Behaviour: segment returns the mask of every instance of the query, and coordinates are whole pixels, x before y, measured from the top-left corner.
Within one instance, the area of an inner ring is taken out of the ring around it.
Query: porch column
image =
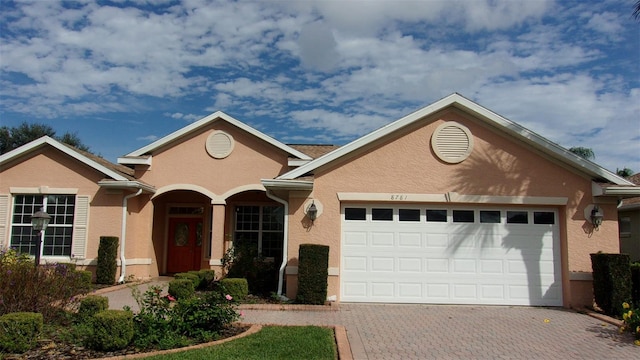
[[[210,265],[214,265],[221,266],[221,261],[219,260],[223,257],[225,250],[225,236],[224,232],[225,226],[225,214],[226,205],[223,203],[212,203],[212,225],[211,248],[211,254]]]

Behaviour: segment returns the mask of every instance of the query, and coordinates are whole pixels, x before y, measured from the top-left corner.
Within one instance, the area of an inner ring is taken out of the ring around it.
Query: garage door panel
[[[425,221],[424,210],[420,221],[398,221],[397,207],[394,211],[394,221],[371,221],[370,217],[360,222],[343,222],[341,281],[341,300],[347,302],[437,303],[442,304],[500,304],[562,306],[562,296],[559,265],[559,231],[557,225],[545,225],[457,223],[432,223]],[[505,210],[501,210],[501,222],[505,222]]]

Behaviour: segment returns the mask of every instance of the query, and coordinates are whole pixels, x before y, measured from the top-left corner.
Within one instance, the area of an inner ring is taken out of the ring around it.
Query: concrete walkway
[[[564,359],[625,359],[640,358],[640,347],[633,345],[633,338],[629,333],[619,334],[616,326],[583,314],[559,308],[510,307],[506,306],[389,305],[367,304],[341,304],[333,310],[318,311],[298,310],[254,310],[242,309],[243,315],[242,321],[247,323],[293,325],[344,325],[346,329],[354,359]],[[124,287],[118,290],[101,294],[109,298],[110,308],[120,309],[126,304],[136,311],[137,305],[131,296],[131,288]],[[166,279],[160,279],[140,286],[142,292],[151,285],[166,285]]]

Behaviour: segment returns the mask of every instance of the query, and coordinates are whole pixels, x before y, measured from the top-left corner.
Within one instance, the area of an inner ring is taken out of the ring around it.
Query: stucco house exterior
[[[279,267],[278,292],[294,299],[297,289],[297,258],[300,243],[330,245],[328,295],[345,302],[536,305],[575,307],[592,304],[590,252],[619,252],[617,206],[619,199],[640,195],[640,187],[580,157],[509,120],[455,93],[341,147],[286,145],[219,111],[122,157],[116,165],[45,137],[0,156],[0,244],[34,252],[29,216],[43,206],[54,219],[43,238],[42,261],[73,261],[92,270],[95,265],[99,236],[119,236],[119,281],[129,276],[143,278],[201,268],[220,269],[222,256],[236,240],[251,244]],[[601,225],[593,226],[590,216],[595,207],[604,217]],[[318,210],[315,220],[307,212],[312,204]]]
[[[640,197],[623,199],[618,207],[619,221],[620,252],[629,254],[632,261],[640,261]],[[626,179],[637,185],[640,185],[640,173],[637,173]]]

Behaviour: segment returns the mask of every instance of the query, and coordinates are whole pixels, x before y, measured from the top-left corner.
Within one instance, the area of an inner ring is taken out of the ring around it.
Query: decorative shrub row
[[[110,285],[115,283],[117,264],[117,253],[119,238],[110,236],[101,236],[98,251],[96,275],[96,282],[99,284],[105,284]]]
[[[242,278],[225,278],[219,281],[225,292],[230,295],[235,299],[240,300],[244,300],[248,296],[249,290],[248,283],[246,279]]]
[[[108,351],[122,349],[129,345],[134,336],[134,328],[133,315],[131,311],[119,310],[103,310],[93,315],[92,328],[89,340],[89,346],[97,350]]]
[[[597,253],[591,255],[593,274],[593,286],[595,301],[605,314],[615,316],[621,316],[625,310],[621,304],[631,302],[631,268],[629,255],[625,254],[613,254]]]
[[[88,295],[80,301],[80,304],[78,312],[78,319],[81,321],[86,321],[93,317],[97,313],[104,310],[108,310],[108,298],[106,297],[95,295]]]
[[[27,254],[18,254],[12,249],[5,251],[0,251],[0,315],[25,311],[41,313],[45,321],[49,322],[60,314],[60,309],[67,308],[73,308],[77,303],[76,296],[87,293],[91,288],[90,280],[91,276],[87,272],[75,270],[75,264],[46,264],[35,267],[32,259]]]
[[[22,353],[30,349],[34,346],[43,327],[43,318],[42,314],[29,312],[16,312],[0,316],[0,352],[17,353]]]
[[[177,299],[187,299],[193,297],[195,293],[195,288],[194,283],[192,279],[184,278],[179,278],[173,280],[169,282],[168,289],[168,293]]]
[[[186,273],[176,273],[174,276],[175,279],[187,279],[192,281],[196,290],[200,290],[207,289],[211,287],[211,283],[215,280],[215,271],[210,269],[204,269],[200,270],[190,271]]]
[[[327,298],[329,246],[313,244],[302,244],[299,248],[298,285],[297,302],[308,304],[324,304]]]

